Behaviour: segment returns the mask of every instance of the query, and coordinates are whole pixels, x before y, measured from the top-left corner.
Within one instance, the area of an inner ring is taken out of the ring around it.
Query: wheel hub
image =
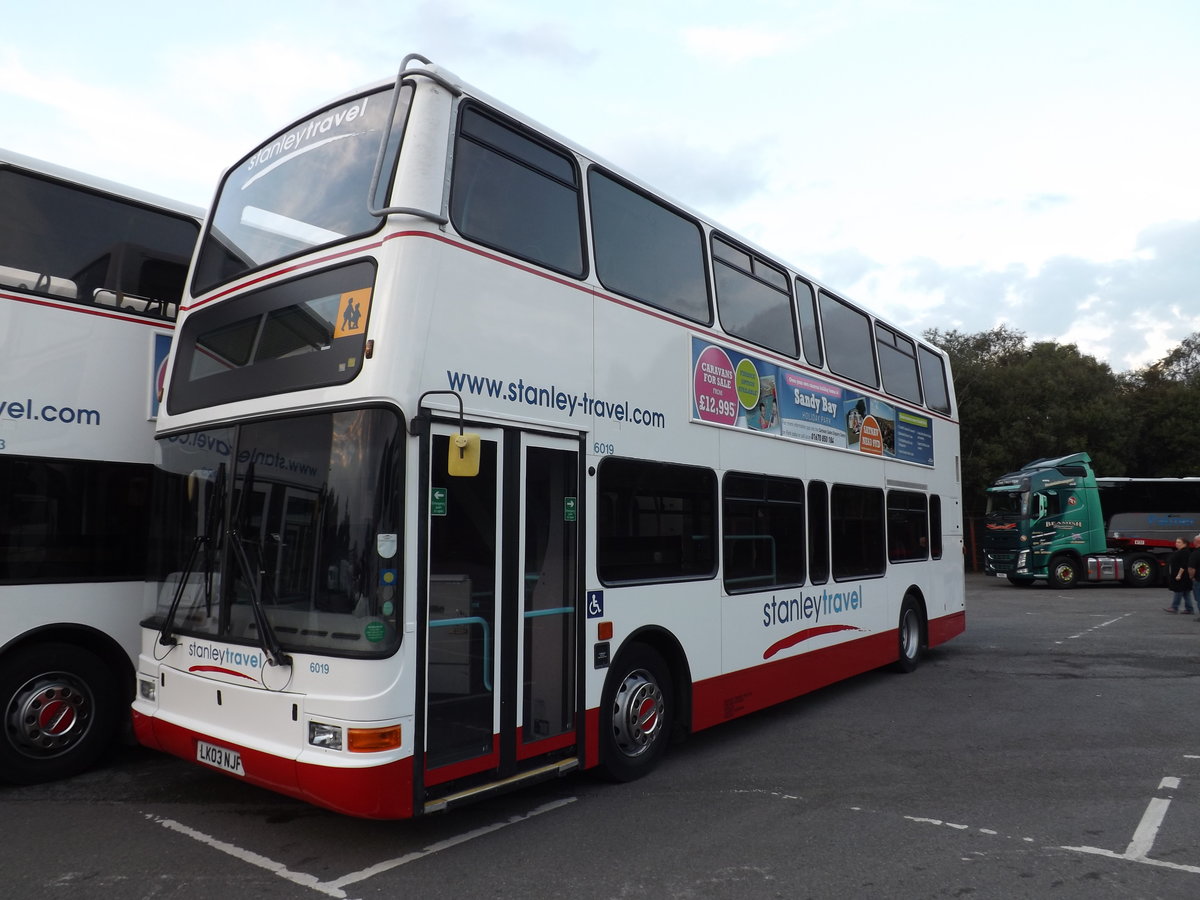
[[[664,704],[662,691],[646,670],[637,670],[628,675],[617,692],[614,702],[613,726],[616,745],[626,757],[635,758],[647,752],[657,739],[664,725]]]
[[[26,682],[12,697],[5,715],[6,731],[9,741],[18,751],[27,756],[44,758],[58,755],[68,750],[82,738],[90,726],[93,706],[90,695],[81,685],[62,673],[41,675]]]

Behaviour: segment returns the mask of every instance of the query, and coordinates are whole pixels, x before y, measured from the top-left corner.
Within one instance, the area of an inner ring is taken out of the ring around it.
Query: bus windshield
[[[394,652],[399,642],[397,591],[398,515],[389,499],[398,492],[400,426],[396,414],[378,408],[285,418],[174,436],[160,441],[161,470],[178,487],[161,514],[190,524],[191,540],[175,548],[176,559],[169,562],[153,625],[167,632],[261,645],[270,632],[283,650],[350,656],[382,656]]]
[[[370,185],[391,105],[391,88],[343,102],[285,129],[251,153],[227,173],[214,204],[213,213],[199,251],[191,292],[196,295],[255,269],[326,244],[339,242],[378,230],[382,220],[369,212]],[[387,157],[394,160],[411,90],[403,87]],[[381,175],[380,195],[386,194],[388,178]],[[385,206],[382,195],[374,199],[375,206]]]

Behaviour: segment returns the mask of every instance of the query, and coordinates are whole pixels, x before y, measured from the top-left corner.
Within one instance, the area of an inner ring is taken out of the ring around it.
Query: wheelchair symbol
[[[603,591],[587,591],[587,618],[598,618],[604,616],[604,604]]]

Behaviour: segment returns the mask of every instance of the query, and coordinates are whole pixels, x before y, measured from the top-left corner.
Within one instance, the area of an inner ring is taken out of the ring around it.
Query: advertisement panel
[[[693,336],[692,341],[693,390],[692,420],[761,432],[831,447],[850,449],[877,456],[933,466],[933,422],[928,415],[846,387],[816,375],[785,367]]]

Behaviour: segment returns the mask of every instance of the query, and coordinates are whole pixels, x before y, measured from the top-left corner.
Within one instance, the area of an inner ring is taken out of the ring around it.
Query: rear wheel
[[[899,657],[895,665],[896,670],[905,673],[912,672],[918,667],[924,643],[924,625],[918,602],[911,596],[907,596],[902,604],[898,626]]]
[[[0,736],[0,778],[17,784],[34,784],[75,775],[93,765],[108,748],[116,736],[122,709],[117,675],[93,652],[67,644],[48,644],[23,647],[0,663],[0,698],[3,732]]]
[[[635,644],[622,653],[611,669],[602,695],[600,732],[600,763],[605,775],[616,781],[632,781],[650,772],[665,753],[671,730],[673,711],[673,694],[669,671],[659,654],[646,645]]]
[[[1151,556],[1147,554],[1140,554],[1131,558],[1125,572],[1124,580],[1127,585],[1135,587],[1151,586],[1157,582],[1158,568],[1158,562]]]

